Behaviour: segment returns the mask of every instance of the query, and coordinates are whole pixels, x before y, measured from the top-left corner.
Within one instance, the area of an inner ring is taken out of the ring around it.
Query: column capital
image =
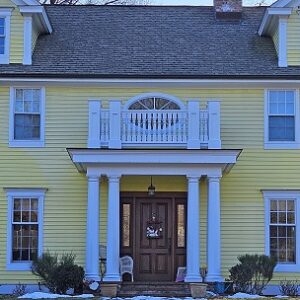
[[[201,175],[191,175],[187,174],[186,177],[187,178],[189,182],[196,182],[197,181],[198,183],[201,177]]]
[[[221,176],[217,176],[213,175],[215,176],[209,176],[207,177],[209,182],[220,182]]]
[[[100,175],[92,174],[88,174],[86,175],[87,177],[89,182],[100,182],[100,177],[101,179]]]
[[[119,182],[122,175],[120,174],[107,174],[108,181],[111,182]]]

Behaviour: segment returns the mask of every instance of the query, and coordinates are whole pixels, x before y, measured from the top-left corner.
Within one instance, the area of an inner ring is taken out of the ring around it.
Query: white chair
[[[133,261],[132,257],[128,256],[124,256],[120,258],[120,270],[121,276],[122,278],[123,274],[127,273],[131,275],[131,279],[132,283],[134,281],[133,276]]]

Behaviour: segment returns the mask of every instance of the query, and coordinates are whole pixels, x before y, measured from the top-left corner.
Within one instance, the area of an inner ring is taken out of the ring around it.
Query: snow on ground
[[[64,298],[73,298],[69,295],[64,295],[47,293],[41,292],[34,292],[32,293],[28,293],[22,296],[21,296],[17,298],[24,299],[47,299]],[[73,296],[73,297],[80,298],[91,298],[95,297],[91,294],[81,294],[83,295],[79,295]]]
[[[240,293],[237,293],[231,296],[226,297],[228,298],[241,299],[249,299],[264,298],[263,296],[252,294],[243,293],[239,292]]]
[[[275,296],[275,298],[289,298],[289,296],[283,295],[279,295]]]

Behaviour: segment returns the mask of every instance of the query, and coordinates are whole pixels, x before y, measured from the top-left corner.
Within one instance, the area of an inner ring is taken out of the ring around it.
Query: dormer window
[[[9,60],[10,40],[9,41],[10,34],[10,19],[12,10],[7,8],[6,8],[1,9],[0,7],[0,64],[9,64]]]

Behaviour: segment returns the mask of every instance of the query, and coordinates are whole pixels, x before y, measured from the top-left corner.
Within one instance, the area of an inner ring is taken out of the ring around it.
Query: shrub
[[[12,292],[13,295],[17,297],[22,296],[25,294],[26,294],[27,290],[26,292],[26,286],[25,284],[21,284],[20,281],[16,286]]]
[[[298,281],[296,279],[295,281],[291,280],[285,280],[280,282],[280,288],[279,286],[280,291],[283,295],[290,296],[297,296],[298,294],[299,285],[300,285]]]
[[[59,261],[57,254],[51,255],[48,251],[40,257],[33,261],[32,268],[32,273],[41,278],[43,283],[52,293],[65,294],[69,288],[73,288],[75,293],[79,293],[82,291],[82,287],[84,275],[84,271],[82,267],[75,264],[75,258],[76,256],[72,253],[64,253]]]
[[[230,279],[234,282],[237,291],[254,294],[261,294],[265,286],[266,286],[273,276],[273,273],[276,263],[275,259],[264,255],[249,255],[247,254],[242,256],[238,257],[239,263],[231,268],[229,271],[230,273]]]

